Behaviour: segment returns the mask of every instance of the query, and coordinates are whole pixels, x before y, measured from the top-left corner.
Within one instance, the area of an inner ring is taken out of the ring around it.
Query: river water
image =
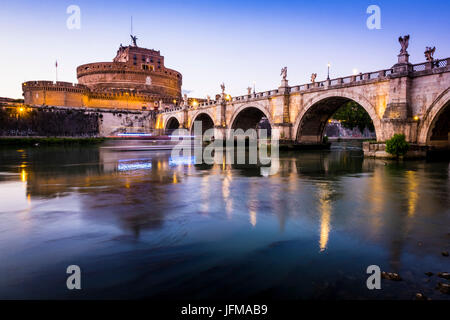
[[[77,299],[116,298],[190,299],[325,299],[412,299],[418,291],[434,299],[450,299],[434,288],[441,279],[423,273],[450,272],[450,259],[440,253],[450,249],[450,191],[449,162],[390,162],[363,158],[361,150],[347,144],[334,144],[331,151],[280,153],[278,174],[266,176],[256,165],[195,165],[191,158],[173,159],[169,151],[149,151],[141,147],[145,142],[133,141],[131,149],[113,143],[96,147],[39,147],[23,149],[0,149],[0,299],[45,298]],[[399,273],[403,280],[399,282],[382,280],[382,290],[368,290],[366,268],[377,264],[383,271]],[[82,290],[69,291],[66,287],[66,267],[77,264],[82,270]]]

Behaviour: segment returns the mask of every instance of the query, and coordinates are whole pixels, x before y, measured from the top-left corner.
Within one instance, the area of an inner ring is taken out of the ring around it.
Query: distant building
[[[78,85],[66,82],[38,81],[29,81],[22,84],[24,103],[30,105],[49,105],[54,106],[122,109],[147,110],[154,110],[169,104],[174,105],[180,104],[181,98],[182,74],[176,71],[165,67],[164,62],[164,57],[157,51],[139,47],[134,45],[126,46],[121,45],[113,62],[100,62],[87,64],[77,67],[77,73]]]
[[[23,99],[15,99],[3,97],[0,97],[0,106],[16,106],[24,103]]]
[[[327,124],[325,130],[325,135],[330,138],[369,138],[371,139],[376,138],[375,132],[369,130],[366,126],[362,133],[359,128],[356,127],[352,129],[345,128],[339,120],[330,119]]]

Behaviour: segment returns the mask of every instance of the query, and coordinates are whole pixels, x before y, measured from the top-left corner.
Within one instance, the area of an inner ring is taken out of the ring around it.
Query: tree
[[[361,132],[367,127],[371,131],[375,130],[372,120],[369,115],[362,106],[353,101],[351,101],[346,103],[341,107],[337,110],[333,117],[334,119],[339,120],[344,127],[352,130],[353,128],[358,127]]]
[[[392,138],[386,141],[386,152],[387,152],[397,157],[405,155],[409,149],[409,143],[407,142],[404,134],[395,134]]]

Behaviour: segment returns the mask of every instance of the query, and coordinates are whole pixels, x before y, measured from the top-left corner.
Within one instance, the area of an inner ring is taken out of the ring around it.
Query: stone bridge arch
[[[421,144],[432,145],[431,138],[432,134],[437,122],[441,115],[445,112],[450,112],[450,86],[440,94],[427,109],[425,114],[418,129],[418,143]]]
[[[292,139],[297,142],[316,143],[321,143],[324,130],[327,122],[332,115],[344,104],[349,101],[354,101],[364,108],[371,118],[375,128],[375,132],[378,140],[383,139],[382,124],[374,106],[369,100],[362,96],[351,91],[337,91],[335,90],[318,94],[305,102],[305,107],[299,112],[293,125]]]
[[[164,129],[166,133],[170,133],[177,129],[179,129],[182,123],[179,118],[175,115],[169,115],[166,119],[164,123]]]
[[[241,106],[234,110],[228,122],[227,120],[228,126],[227,135],[228,139],[231,135],[231,129],[238,129],[238,125],[237,120],[238,122],[239,117],[243,115],[242,113],[248,111],[254,111],[253,115],[249,114],[250,117],[254,116],[253,121],[255,123],[258,116],[263,116],[267,118],[269,122],[271,127],[273,128],[273,119],[270,112],[268,108],[259,103],[252,103],[248,104],[245,104]],[[245,130],[249,128],[241,128]],[[260,117],[259,119],[257,122],[260,122]]]
[[[202,132],[203,134],[206,130],[214,128],[216,124],[215,118],[213,114],[210,109],[203,109],[205,110],[200,110],[194,113],[191,118],[190,127],[189,129],[191,134],[194,134],[194,125],[196,121],[201,121],[202,123]]]

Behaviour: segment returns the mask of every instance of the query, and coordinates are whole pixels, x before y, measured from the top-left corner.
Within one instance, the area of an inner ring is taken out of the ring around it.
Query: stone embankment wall
[[[395,157],[385,151],[386,147],[386,143],[367,142],[363,142],[363,146],[364,156],[367,157],[377,158],[384,159],[394,159]],[[408,159],[418,159],[425,158],[427,155],[428,148],[427,146],[411,144],[410,149],[404,157]]]
[[[0,136],[47,136],[76,137],[113,136],[119,133],[134,132],[148,132],[152,130],[155,117],[153,111],[104,110],[100,109],[80,109],[57,107],[26,107],[21,105],[13,106],[6,106],[4,105],[0,107]]]

